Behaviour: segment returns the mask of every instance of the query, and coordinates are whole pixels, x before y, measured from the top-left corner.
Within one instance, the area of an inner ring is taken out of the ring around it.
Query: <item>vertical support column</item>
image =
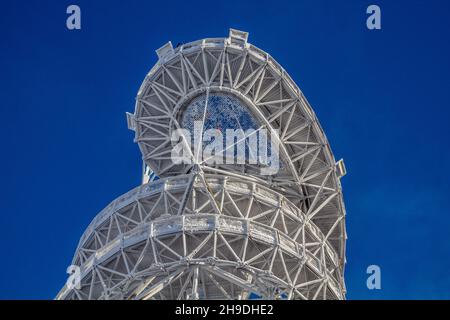
[[[191,299],[193,300],[197,300],[199,299],[198,290],[199,269],[199,268],[197,265],[196,267],[194,267],[193,277],[192,286],[192,290]]]

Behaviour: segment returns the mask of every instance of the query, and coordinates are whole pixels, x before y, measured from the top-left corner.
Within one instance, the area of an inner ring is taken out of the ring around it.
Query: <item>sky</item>
[[[155,50],[170,40],[176,45],[208,37],[227,37],[229,27],[249,31],[249,42],[270,53],[289,73],[311,103],[326,133],[336,159],[344,158],[348,173],[342,180],[347,216],[347,261],[345,277],[349,299],[450,299],[450,176],[449,172],[450,102],[450,2],[445,0],[371,1],[354,0],[342,1],[309,0],[305,1],[98,1],[57,1],[32,0],[2,2],[0,9],[0,228],[0,299],[53,299],[67,279],[66,271],[83,231],[98,212],[111,201],[140,183],[141,167],[140,152],[133,140],[134,134],[127,129],[125,112],[134,112],[134,100],[142,80],[156,61]],[[81,9],[81,30],[67,30],[66,25],[66,7],[76,3]],[[366,8],[375,3],[381,8],[381,30],[368,30]],[[368,265],[378,265],[381,269],[381,290],[369,290],[366,285]]]

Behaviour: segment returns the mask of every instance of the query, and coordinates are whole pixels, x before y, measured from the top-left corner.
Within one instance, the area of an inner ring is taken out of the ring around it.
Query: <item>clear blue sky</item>
[[[450,94],[450,1],[356,1],[204,1],[74,1],[82,10],[82,31],[70,31],[65,28],[66,8],[72,1],[3,1],[0,10],[0,139],[1,143],[0,170],[0,239],[2,246],[0,257],[0,298],[52,299],[65,282],[65,271],[70,262],[80,236],[93,217],[114,198],[140,184],[140,154],[126,125],[125,112],[134,110],[134,98],[142,80],[156,60],[155,49],[170,40],[175,44],[210,37],[226,36],[230,27],[250,32],[249,41],[272,54],[286,69],[304,92],[315,110],[338,158],[345,158],[348,174],[343,180],[348,230],[346,281],[349,299],[450,298],[450,185],[449,180]],[[379,4],[382,12],[382,31],[370,31],[365,27],[366,9],[369,4]],[[380,265],[382,272],[382,291],[369,291],[366,287],[366,267],[372,264]]]

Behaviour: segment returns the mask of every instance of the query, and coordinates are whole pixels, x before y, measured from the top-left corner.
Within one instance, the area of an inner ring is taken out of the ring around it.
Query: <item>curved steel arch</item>
[[[146,77],[138,92],[134,114],[127,114],[129,128],[133,129],[144,161],[154,174],[162,179],[144,184],[117,198],[96,216],[81,238],[72,262],[81,269],[80,288],[65,285],[56,299],[246,299],[256,296],[263,299],[344,299],[346,291],[343,277],[345,262],[345,211],[339,178],[346,172],[342,162],[336,164],[327,139],[312,109],[300,90],[285,71],[270,55],[247,42],[248,33],[231,29],[229,37],[199,40],[175,48],[169,43],[157,50],[159,60]],[[189,103],[201,95],[205,95],[204,115],[209,95],[216,93],[236,97],[270,135],[271,139],[278,142],[283,167],[269,177],[258,172],[259,165],[209,164],[204,161],[196,161],[191,149],[192,164],[175,164],[171,156],[173,145],[171,138],[173,130],[182,128],[179,121]]]
[[[318,223],[325,233],[336,231],[331,237],[333,244],[344,264],[345,248],[345,211],[335,160],[326,137],[312,109],[303,94],[283,68],[268,54],[243,40],[245,37],[235,36],[232,31],[229,38],[206,39],[189,43],[172,50],[170,43],[163,47],[165,51],[145,79],[138,93],[134,118],[136,133],[135,140],[140,147],[144,160],[158,176],[167,176],[187,173],[191,165],[175,165],[171,158],[172,145],[170,141],[172,128],[181,128],[176,119],[181,107],[197,96],[208,91],[225,92],[236,96],[245,101],[246,105],[268,131],[279,130],[281,135],[271,135],[273,139],[280,141],[280,153],[289,170],[271,177],[271,185],[278,190],[283,190],[301,208],[309,212],[310,219],[323,221]],[[218,172],[223,167],[225,171],[243,174],[242,167],[220,166],[215,168],[202,164],[201,169],[206,172]]]
[[[289,298],[307,299],[316,298],[343,299],[343,285],[339,280],[341,276],[338,257],[329,245],[322,246],[324,235],[297,207],[283,196],[256,182],[216,175],[207,175],[209,189],[195,174],[182,176],[171,177],[149,183],[132,190],[117,199],[97,215],[81,239],[73,263],[81,268],[81,289],[64,287],[60,293],[58,299],[92,299],[143,298],[133,293],[144,283],[151,289],[157,279],[164,278],[167,273],[181,272],[185,275],[198,267],[200,271],[209,274],[214,266],[213,280],[217,276],[229,277],[229,270],[221,274],[220,270],[231,266],[237,270],[238,276],[247,275],[256,276],[241,283],[231,281],[223,283],[234,292],[234,296],[219,293],[213,289],[207,291],[208,296],[202,298],[242,298],[250,287],[252,292],[266,299],[274,298],[274,286]],[[230,200],[220,205],[221,215],[214,214],[206,193],[212,191],[217,199],[224,198]],[[189,200],[196,199],[180,211],[182,199],[191,181],[194,185],[189,194]],[[173,286],[177,296],[165,294],[166,298],[173,299],[178,298],[180,287]],[[160,298],[157,291],[150,295],[146,293],[146,298]],[[205,283],[204,285],[216,287],[216,279]],[[255,280],[265,278],[265,286]],[[156,276],[151,282],[147,279],[151,276]]]

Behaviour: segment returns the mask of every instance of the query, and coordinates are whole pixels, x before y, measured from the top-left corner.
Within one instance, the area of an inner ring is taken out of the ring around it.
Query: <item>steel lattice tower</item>
[[[229,37],[205,39],[173,47],[170,42],[157,50],[159,60],[146,77],[138,93],[134,114],[128,114],[128,127],[134,131],[146,168],[143,184],[116,199],[98,214],[81,237],[72,264],[80,267],[80,286],[76,288],[63,287],[56,299],[345,299],[345,287],[343,275],[345,263],[345,211],[339,179],[346,173],[342,160],[336,163],[325,135],[311,107],[300,90],[284,69],[267,53],[247,42],[248,33],[231,29]],[[261,174],[261,164],[209,164],[204,161],[176,164],[171,157],[174,143],[171,139],[174,130],[192,126],[192,120],[199,116],[198,110],[204,115],[202,126],[224,125],[223,119],[237,112],[239,119],[230,121],[240,126],[251,124],[270,133],[270,138],[279,143],[280,169],[270,176]]]

